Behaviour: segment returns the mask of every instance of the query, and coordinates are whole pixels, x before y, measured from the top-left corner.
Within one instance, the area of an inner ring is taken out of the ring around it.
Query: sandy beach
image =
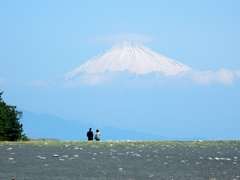
[[[100,180],[109,179],[149,179],[172,180],[191,180],[195,179],[210,180],[236,180],[240,179],[240,142],[238,141],[232,144],[222,145],[202,146],[201,142],[193,146],[173,144],[165,145],[154,144],[146,145],[142,144],[137,146],[134,142],[130,143],[112,146],[109,141],[110,146],[92,146],[77,144],[73,144],[65,142],[58,146],[48,146],[36,145],[24,143],[15,144],[7,143],[0,144],[0,155],[1,159],[0,166],[0,180],[9,180],[13,179],[20,180],[34,180],[47,179],[52,180],[67,179],[71,180],[84,179],[95,179]]]

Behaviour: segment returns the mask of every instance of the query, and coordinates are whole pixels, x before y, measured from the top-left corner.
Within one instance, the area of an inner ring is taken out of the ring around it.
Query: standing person
[[[92,131],[92,128],[89,128],[89,131],[87,133],[88,141],[89,141],[93,140],[93,137],[94,135]]]
[[[97,128],[96,133],[94,138],[96,141],[100,141],[100,138],[101,134]]]

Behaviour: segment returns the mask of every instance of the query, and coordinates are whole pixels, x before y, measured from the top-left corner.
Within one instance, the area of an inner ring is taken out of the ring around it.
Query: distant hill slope
[[[63,140],[86,140],[86,133],[91,126],[94,133],[96,129],[99,129],[102,135],[100,140],[173,140],[162,136],[158,136],[146,133],[137,132],[132,130],[121,129],[114,127],[106,126],[102,128],[99,128],[92,124],[84,124],[78,121],[69,121],[59,117],[47,114],[35,114],[25,110],[20,110],[23,112],[23,116],[21,122],[23,125],[24,133],[30,138],[49,138]],[[190,138],[184,140],[195,140],[202,139],[204,138]],[[179,140],[175,137],[174,140]]]
[[[20,120],[23,125],[24,133],[31,138],[50,138],[62,140],[86,140],[86,133],[91,126],[94,133],[97,128],[99,128],[92,124],[84,124],[78,121],[69,121],[56,116],[45,114],[39,114],[37,115],[28,111],[23,110],[23,118]],[[156,136],[149,134],[136,132],[131,130],[120,129],[113,127],[104,127],[99,129],[102,135],[101,140],[163,140],[168,138],[160,136]]]

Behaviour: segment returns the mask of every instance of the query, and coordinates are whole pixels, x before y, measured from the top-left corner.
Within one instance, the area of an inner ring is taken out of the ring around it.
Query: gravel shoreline
[[[53,180],[66,179],[70,180],[85,179],[95,179],[99,180],[114,179],[127,179],[131,180],[140,179],[179,180],[240,180],[240,143],[234,146],[221,146],[201,147],[200,145],[195,147],[176,145],[154,145],[137,147],[133,146],[95,147],[87,146],[71,145],[58,146],[39,146],[28,144],[10,145],[12,144],[0,144],[0,155],[1,159],[0,166],[0,180],[10,180],[15,178],[17,180],[39,180],[44,179]]]

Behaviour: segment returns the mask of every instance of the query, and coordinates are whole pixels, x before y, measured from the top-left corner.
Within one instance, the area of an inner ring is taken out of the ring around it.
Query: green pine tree
[[[3,100],[2,97],[3,92],[0,92],[0,141],[11,141],[24,140],[28,140],[28,139],[24,133],[23,135],[23,125],[18,121],[20,120],[22,116],[22,112],[16,110],[16,106],[7,105]]]

